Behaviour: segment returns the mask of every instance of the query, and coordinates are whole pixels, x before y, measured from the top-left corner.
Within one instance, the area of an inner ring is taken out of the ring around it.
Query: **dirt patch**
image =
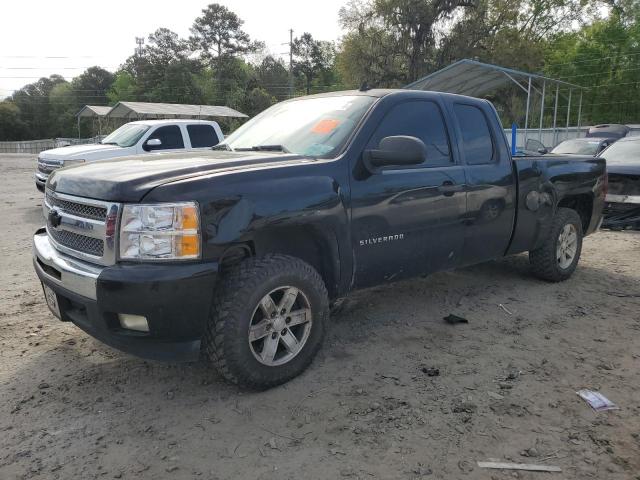
[[[42,223],[41,196],[33,184],[34,156],[7,156],[0,159],[2,227],[0,235],[0,479],[134,478],[207,479],[448,478],[495,478],[640,479],[640,233],[601,232],[585,240],[582,262],[573,278],[561,284],[547,284],[530,277],[526,255],[356,293],[332,317],[332,328],[321,354],[306,373],[286,385],[260,394],[229,387],[203,363],[170,365],[145,361],[111,350],[71,325],[59,322],[48,313],[31,262],[31,234]],[[476,461],[490,459],[561,466],[562,474],[489,471],[477,468]],[[574,393],[581,388],[598,389],[620,406],[622,410],[596,414]],[[442,318],[450,313],[468,319],[469,323],[448,324]]]

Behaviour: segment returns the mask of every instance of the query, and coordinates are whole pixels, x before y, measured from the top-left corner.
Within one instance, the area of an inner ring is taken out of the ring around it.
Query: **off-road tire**
[[[226,380],[243,387],[259,390],[267,389],[286,382],[300,374],[309,366],[322,344],[329,315],[329,305],[326,287],[321,277],[313,267],[298,258],[277,254],[273,254],[259,258],[251,258],[243,261],[222,274],[214,295],[210,315],[203,340],[203,350],[206,356]],[[268,366],[261,363],[255,358],[249,345],[248,332],[254,310],[264,295],[283,285],[289,285],[297,288],[304,293],[310,304],[312,320],[311,330],[302,350],[287,363],[277,366]]]
[[[552,282],[558,282],[566,280],[572,275],[576,268],[580,258],[583,238],[583,234],[581,218],[576,211],[568,208],[559,208],[556,213],[546,238],[540,247],[529,252],[529,259],[533,274],[539,278]],[[562,269],[557,259],[556,250],[558,245],[560,234],[566,224],[573,224],[577,233],[577,243],[576,252],[572,262],[568,267]]]

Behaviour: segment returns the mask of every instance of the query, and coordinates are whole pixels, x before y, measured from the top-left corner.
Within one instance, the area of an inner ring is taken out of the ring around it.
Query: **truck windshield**
[[[376,98],[362,95],[351,95],[349,96],[332,96],[302,99],[285,102],[274,105],[240,127],[220,145],[213,148],[226,147],[235,150],[276,150],[308,156],[330,158],[338,154],[343,145]]]
[[[103,144],[117,145],[121,147],[129,147],[135,145],[149,128],[149,126],[137,124],[125,124],[106,137],[100,142]]]

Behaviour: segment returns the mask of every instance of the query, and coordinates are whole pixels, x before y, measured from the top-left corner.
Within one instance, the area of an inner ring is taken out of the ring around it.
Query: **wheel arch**
[[[582,193],[578,194],[568,195],[559,200],[556,208],[569,208],[577,212],[581,219],[583,234],[588,232],[593,213],[593,205],[594,201],[593,196],[586,193]]]
[[[319,273],[325,284],[330,298],[336,298],[340,291],[340,261],[337,237],[333,229],[312,225],[281,226],[266,228],[256,232],[245,242],[229,246],[223,253],[220,259],[221,268],[224,269],[236,264],[249,257],[262,257],[268,254],[282,254],[298,258],[312,266]]]

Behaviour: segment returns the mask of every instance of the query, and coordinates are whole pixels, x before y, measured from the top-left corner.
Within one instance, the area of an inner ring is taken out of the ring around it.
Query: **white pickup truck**
[[[43,192],[49,174],[56,169],[85,162],[90,162],[160,151],[190,151],[210,148],[223,140],[224,136],[217,122],[211,121],[170,119],[172,120],[154,120],[136,121],[125,124],[103,139],[102,143],[62,147],[44,151],[39,154],[35,179],[36,187]]]

